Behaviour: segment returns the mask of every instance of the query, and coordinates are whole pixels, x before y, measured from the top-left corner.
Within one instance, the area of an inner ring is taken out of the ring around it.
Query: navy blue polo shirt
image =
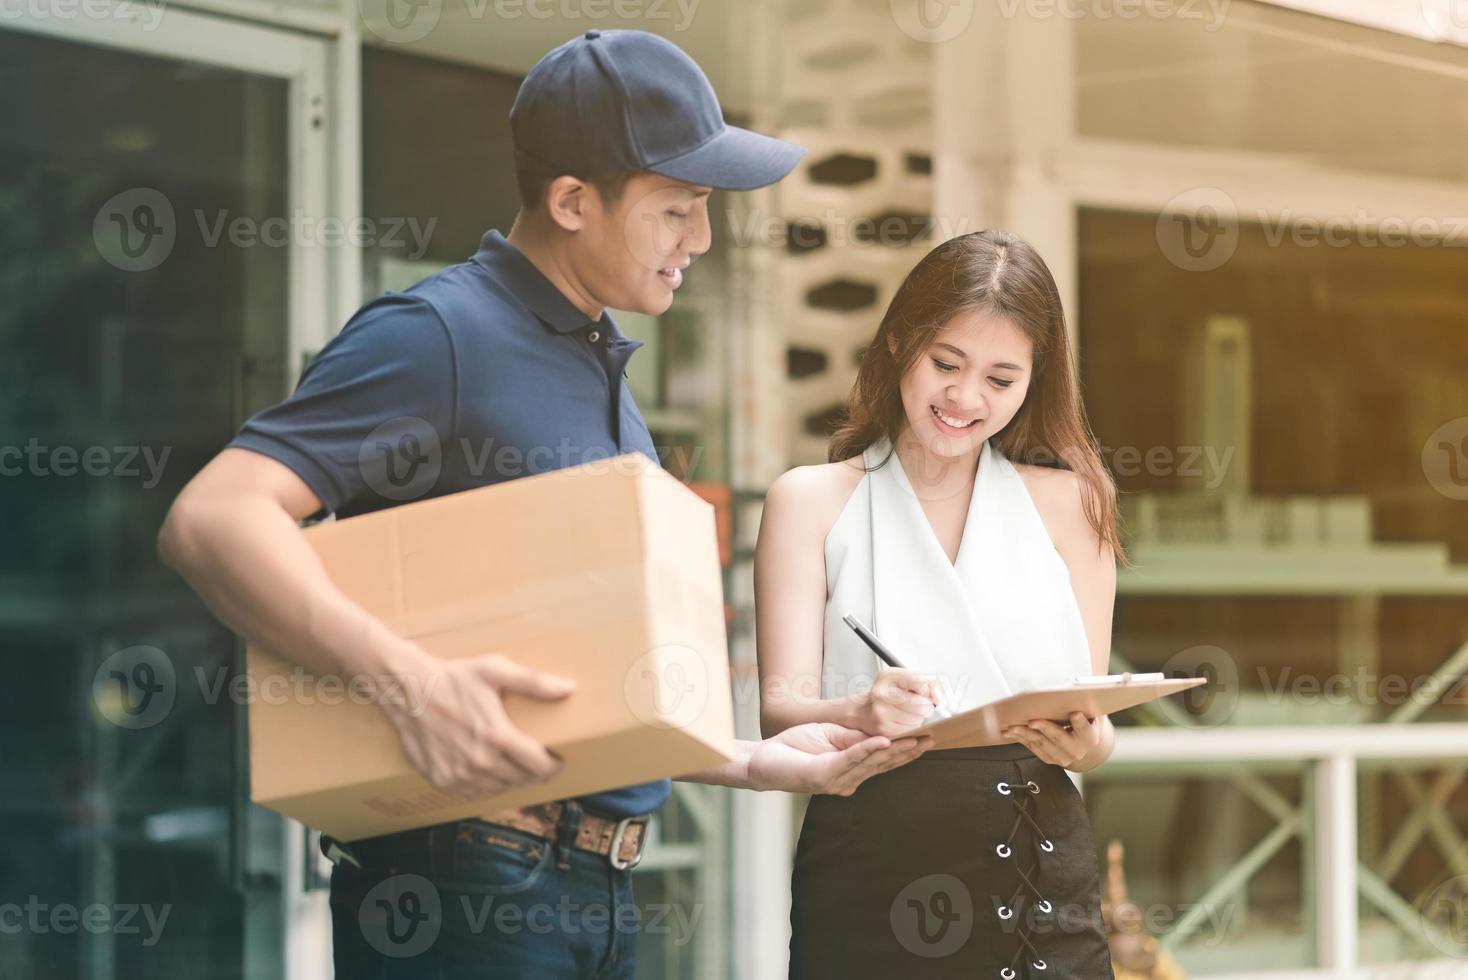
[[[608,314],[593,323],[499,232],[491,230],[472,258],[364,305],[309,364],[289,399],[250,418],[230,445],[262,453],[290,467],[318,495],[325,511],[345,517],[635,451],[657,460],[651,437],[624,379],[627,360],[642,343],[625,337]],[[580,798],[587,808],[615,817],[646,814],[661,805],[670,793],[670,782],[662,780]]]

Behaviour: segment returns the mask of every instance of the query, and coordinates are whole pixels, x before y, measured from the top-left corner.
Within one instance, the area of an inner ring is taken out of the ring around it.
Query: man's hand
[[[747,760],[749,785],[753,789],[850,796],[860,784],[873,775],[893,769],[915,759],[932,745],[932,737],[904,738],[893,741],[884,736],[872,736],[832,723],[817,722],[795,726],[755,744]]]
[[[503,694],[512,693],[546,701],[558,700],[572,693],[573,680],[533,670],[495,654],[459,660],[440,660],[415,647],[404,659],[414,666],[402,670],[424,695],[407,703],[383,703],[382,708],[394,726],[409,760],[437,789],[468,798],[502,792],[512,788],[549,779],[559,771],[562,762],[511,722],[503,707]]]

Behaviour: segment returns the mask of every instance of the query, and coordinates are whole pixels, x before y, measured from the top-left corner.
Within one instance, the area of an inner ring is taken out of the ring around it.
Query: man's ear
[[[562,175],[551,181],[546,189],[546,212],[555,224],[566,231],[578,231],[582,228],[589,187],[579,179],[570,175]]]

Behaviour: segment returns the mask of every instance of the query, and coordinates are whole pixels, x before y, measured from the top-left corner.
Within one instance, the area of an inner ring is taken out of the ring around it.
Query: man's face
[[[707,204],[712,188],[688,184],[645,171],[630,177],[619,199],[609,205],[589,186],[582,227],[574,239],[574,260],[580,280],[597,300],[609,307],[652,315],[667,311],[691,261],[709,249],[711,236]]]

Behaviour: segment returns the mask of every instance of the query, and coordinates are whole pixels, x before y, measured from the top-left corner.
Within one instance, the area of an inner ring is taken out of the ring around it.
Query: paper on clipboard
[[[1073,711],[1081,711],[1089,717],[1112,713],[1205,684],[1206,678],[1162,678],[1157,675],[1122,674],[1101,678],[1079,678],[1070,685],[1026,691],[940,720],[932,720],[904,734],[933,736],[935,749],[985,746],[1014,742],[1000,734],[1005,728],[1042,718],[1065,724]]]

